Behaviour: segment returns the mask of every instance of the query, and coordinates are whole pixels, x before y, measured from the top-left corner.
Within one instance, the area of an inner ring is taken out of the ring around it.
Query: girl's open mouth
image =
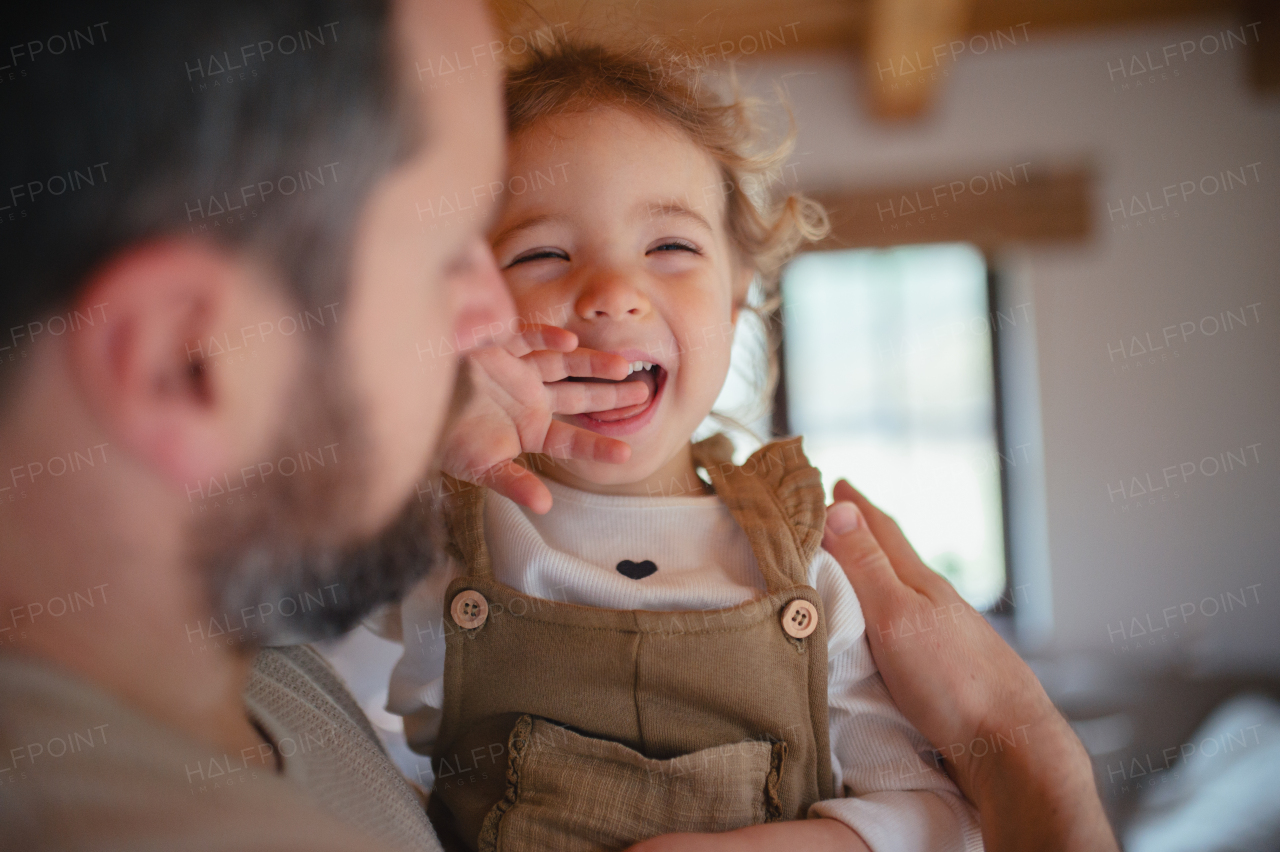
[[[647,387],[648,395],[644,402],[615,409],[574,415],[573,420],[576,425],[610,436],[630,434],[638,430],[648,423],[656,409],[666,383],[667,371],[659,365],[643,361],[634,361],[630,375],[619,383],[601,379],[577,378],[571,377],[569,381],[595,381],[619,384],[623,382],[641,382]]]

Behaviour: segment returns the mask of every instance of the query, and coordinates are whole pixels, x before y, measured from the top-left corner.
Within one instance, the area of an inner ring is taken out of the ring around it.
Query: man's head
[[[476,191],[499,178],[502,148],[498,74],[491,73],[428,89],[418,69],[492,38],[479,4],[444,0],[417,2],[224,2],[213,4],[56,4],[56,10],[14,12],[4,28],[16,77],[0,84],[0,103],[10,129],[1,143],[0,239],[8,277],[0,301],[0,454],[8,490],[0,493],[0,526],[7,548],[3,602],[82,581],[85,554],[97,551],[105,565],[135,564],[154,586],[153,564],[181,566],[172,579],[177,597],[204,597],[186,609],[239,620],[261,640],[295,638],[345,626],[369,605],[394,594],[423,566],[425,515],[414,489],[428,468],[453,388],[458,353],[507,320],[510,304],[481,237],[494,199]],[[329,603],[264,625],[261,604],[319,592]],[[106,462],[54,472],[47,460],[97,445]],[[460,198],[471,214],[439,221],[421,213]],[[377,537],[397,517],[396,531]]]

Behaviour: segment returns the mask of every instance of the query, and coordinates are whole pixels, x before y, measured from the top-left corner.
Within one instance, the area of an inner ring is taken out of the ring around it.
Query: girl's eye
[[[530,261],[551,258],[565,260],[569,260],[569,256],[561,250],[546,248],[537,248],[518,255],[507,264],[503,269],[508,269],[516,265]]]
[[[696,245],[682,240],[667,240],[650,249],[648,253],[657,252],[680,251],[687,251],[696,254],[702,254]]]

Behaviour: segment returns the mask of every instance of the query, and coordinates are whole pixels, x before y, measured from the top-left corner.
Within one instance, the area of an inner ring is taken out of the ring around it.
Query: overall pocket
[[[527,714],[519,719],[509,738],[506,796],[487,813],[478,840],[479,852],[521,852],[552,849],[576,852],[623,849],[640,840],[669,832],[721,832],[782,818],[778,789],[787,744],[750,740],[717,746],[666,760],[652,760],[619,743],[588,737]]]

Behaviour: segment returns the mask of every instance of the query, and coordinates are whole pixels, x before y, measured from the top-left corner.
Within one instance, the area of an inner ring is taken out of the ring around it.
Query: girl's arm
[[[719,834],[671,834],[654,837],[630,847],[629,852],[757,852],[787,852],[798,849],[808,852],[837,852],[871,852],[869,848],[857,833],[843,823],[833,819],[810,819],[784,822],[762,824]]]
[[[448,585],[462,570],[452,558],[447,558],[443,565],[438,566],[411,589],[394,611],[400,619],[397,629],[404,652],[392,671],[389,685],[387,710],[398,715],[415,718],[409,748],[421,755],[431,755],[438,726],[443,696],[442,679],[445,661],[445,638],[454,629],[444,614],[444,594]],[[416,781],[429,788],[433,780],[429,762],[421,760]],[[411,734],[407,727],[406,738]]]
[[[911,724],[894,703],[876,667],[867,639],[861,608],[839,564],[825,551],[819,553],[810,571],[810,581],[822,596],[829,634],[828,695],[831,752],[837,797],[815,803],[808,816],[837,819],[852,829],[876,852],[978,852],[983,846],[976,811],[933,759],[931,744]]]

